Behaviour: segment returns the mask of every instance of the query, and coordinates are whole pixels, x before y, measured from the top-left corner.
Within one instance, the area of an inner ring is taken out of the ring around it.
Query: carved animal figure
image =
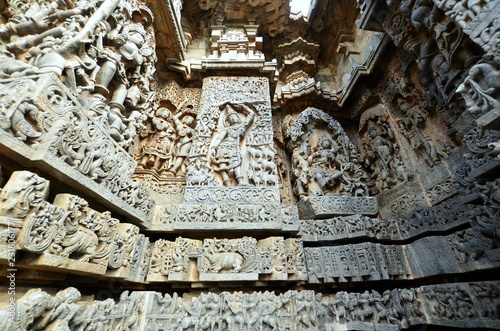
[[[265,184],[271,186],[277,185],[277,176],[272,174],[264,173],[260,176]]]
[[[253,160],[256,160],[261,158],[262,156],[262,151],[261,151],[258,149],[252,147],[248,147],[247,150],[250,155],[251,155]]]
[[[262,169],[260,164],[259,163],[255,161],[251,161],[250,165],[250,169],[254,171],[257,171]]]
[[[65,249],[61,252],[61,256],[68,257],[74,253],[78,253],[83,256],[79,259],[83,262],[87,262],[91,259],[96,256],[96,250],[98,243],[98,237],[93,231],[86,228],[81,225],[76,232],[67,234],[62,243],[63,248]]]
[[[270,161],[263,159],[261,161],[262,168],[265,170],[269,170],[272,173],[276,173],[277,169],[276,164],[272,161]]]
[[[275,155],[275,152],[272,150],[266,147],[261,152],[264,159],[269,160],[273,160]]]
[[[256,186],[262,186],[263,182],[262,177],[261,179],[262,170],[257,171],[255,172],[251,170],[249,170],[248,173],[249,180],[250,178]]]
[[[243,256],[238,253],[234,252],[217,252],[209,251],[205,256],[210,264],[209,269],[216,273],[220,272],[222,270],[227,270],[232,272],[237,273],[241,270],[243,262]]]
[[[194,327],[194,330],[198,330],[198,325],[199,321],[197,317],[191,316],[183,316],[182,318],[178,318],[177,321],[178,325],[177,330],[180,331],[187,330],[191,328],[192,327]]]

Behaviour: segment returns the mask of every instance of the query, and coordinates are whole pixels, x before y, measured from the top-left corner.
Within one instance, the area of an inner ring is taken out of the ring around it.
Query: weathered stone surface
[[[258,240],[248,237],[237,239],[210,239],[200,240],[188,239],[179,237],[173,242],[161,239],[151,245],[152,252],[151,263],[147,280],[151,282],[206,282],[241,281],[274,280],[303,280],[307,279],[303,249],[301,241],[297,239],[285,239],[281,237],[274,237]]]
[[[255,230],[298,231],[299,223],[297,209],[295,206],[289,207],[284,207],[277,203],[251,204],[226,203],[218,204],[209,203],[205,204],[194,204],[193,203],[157,207],[150,229],[163,232],[179,232],[193,230],[206,231],[215,230],[220,231]]]
[[[376,215],[378,212],[378,205],[377,200],[373,197],[356,197],[340,195],[329,195],[322,197],[308,197],[301,199],[298,205],[301,214],[301,218],[306,219],[316,219],[325,218],[338,215],[351,215],[355,214],[368,215]]]
[[[499,1],[425,0],[318,0],[302,13],[294,12],[295,1],[142,0],[0,1],[0,262],[7,291],[0,296],[0,330],[393,330],[443,327],[500,329],[498,270],[500,266],[500,158]],[[44,290],[29,290],[36,283]]]
[[[453,327],[461,326],[495,328],[499,327],[494,307],[498,305],[499,282],[472,282],[443,284],[391,290],[380,292],[374,290],[362,292],[341,292],[327,295],[315,294],[313,290],[287,291],[277,295],[273,292],[244,293],[240,292],[202,293],[196,296],[163,295],[157,292],[124,292],[117,303],[110,299],[103,301],[81,301],[81,294],[74,288],[67,288],[53,297],[40,289],[32,289],[14,305],[23,317],[13,322],[6,318],[2,319],[2,327],[6,330],[26,329],[34,326],[47,327],[63,325],[70,328],[98,328],[102,330],[113,330],[127,325],[130,330],[153,330],[157,328],[184,327],[210,327],[216,330],[236,330],[245,325],[294,330],[320,330],[326,328],[341,327],[345,329],[367,330],[375,328],[379,330],[399,330],[429,324]],[[5,307],[0,313],[6,317],[9,311]],[[77,311],[88,319],[81,319]],[[135,312],[132,319],[128,311]],[[138,310],[139,305],[144,309]]]

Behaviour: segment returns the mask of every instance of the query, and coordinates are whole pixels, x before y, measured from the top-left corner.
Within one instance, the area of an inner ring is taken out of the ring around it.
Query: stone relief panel
[[[143,281],[139,276],[130,274],[131,269],[144,261],[138,261],[134,254],[139,250],[143,250],[139,242],[139,228],[133,224],[120,223],[118,219],[112,217],[109,211],[102,213],[90,208],[87,201],[77,196],[68,194],[57,194],[53,203],[47,201],[49,182],[35,174],[27,171],[19,171],[13,173],[9,180],[1,191],[2,199],[0,205],[1,217],[7,227],[1,232],[2,239],[14,235],[16,244],[13,251],[17,249],[35,254],[25,260],[26,266],[54,269],[62,268],[66,271],[72,273],[96,274],[110,277],[129,278]],[[2,246],[2,257],[7,248]]]
[[[138,142],[134,155],[138,165],[134,172],[134,178],[140,180],[143,185],[149,188],[157,201],[166,202],[181,202],[185,186],[185,180],[188,163],[188,157],[192,147],[195,134],[196,117],[198,110],[201,89],[191,88],[181,88],[176,82],[171,81],[157,86],[156,106],[148,110],[139,120],[140,126]]]
[[[297,196],[301,197],[322,196],[334,194],[356,197],[363,197],[369,195],[366,183],[367,175],[359,161],[361,155],[350,141],[339,123],[330,116],[318,109],[310,107],[300,114],[290,128],[290,137],[293,146],[292,163],[293,176],[295,184],[294,190]]]
[[[147,280],[151,282],[179,281],[195,283],[200,282],[277,280],[289,281],[294,280],[307,280],[307,275],[302,242],[296,239],[285,239],[281,237],[271,237],[259,240],[249,237],[245,237],[237,239],[207,239],[201,240],[187,239],[179,237],[175,242],[161,239],[152,244],[152,252],[151,264]]]
[[[466,114],[474,118],[480,117],[486,114],[490,113],[493,118],[486,121],[479,121],[483,126],[498,117],[498,109],[500,101],[500,87],[499,70],[500,64],[498,58],[488,55],[483,58],[469,70],[467,75],[462,84],[458,87],[457,92],[461,94],[465,101],[467,107]]]
[[[149,32],[152,17],[149,9],[136,3],[124,3],[114,0],[104,3],[97,1],[88,1],[76,7],[70,3],[29,1],[22,6],[14,6],[6,17],[7,23],[1,27],[2,42],[0,46],[5,65],[1,70],[3,82],[0,96],[6,106],[0,113],[0,127],[10,135],[36,149],[46,148],[49,141],[53,142],[49,150],[88,177],[102,185],[143,213],[147,213],[153,205],[143,187],[130,180],[130,167],[136,166],[127,153],[137,133],[135,120],[143,110],[151,105],[153,93],[150,87],[155,68],[154,40]],[[87,133],[80,136],[76,132]]]
[[[423,160],[428,168],[436,165],[447,156],[439,150],[441,144],[431,137],[435,135],[430,124],[430,117],[426,110],[419,106],[413,103],[413,101],[403,98],[398,98],[397,101],[399,110],[403,115],[402,119],[397,122],[399,131],[407,140],[415,153],[417,159]]]
[[[188,204],[170,205],[159,207],[156,212],[150,229],[169,232],[174,231],[201,230],[236,230],[250,229],[294,231],[298,230],[299,224],[299,218],[296,206],[282,206],[278,203],[252,204],[225,203],[223,204]]]
[[[361,244],[352,244],[340,246],[307,247],[304,249],[305,253],[309,278],[309,283],[341,283],[350,281],[355,282],[371,280],[394,279],[406,279],[410,269],[405,260],[402,246],[373,244],[371,243],[363,243]]]
[[[361,292],[340,291],[335,294],[322,295],[310,290],[291,290],[278,294],[269,291],[249,293],[237,292],[213,292],[182,296],[148,291],[138,292],[124,292],[116,303],[112,298],[102,301],[83,301],[79,291],[71,287],[60,291],[53,296],[39,289],[31,289],[15,304],[22,317],[14,322],[4,317],[0,325],[4,330],[62,327],[83,330],[113,330],[126,327],[130,330],[146,330],[169,329],[186,330],[193,329],[236,330],[245,328],[303,330],[321,330],[340,326],[347,329],[374,328],[385,330],[400,330],[415,326],[429,325],[459,327],[465,323],[471,327],[498,328],[499,323],[495,308],[500,302],[500,288],[498,282],[473,282],[467,283],[455,283],[395,289],[380,292],[373,290]],[[0,316],[7,316],[7,307],[0,311]]]
[[[498,52],[498,44],[500,36],[499,32],[498,9],[499,4],[497,0],[491,1],[479,1],[475,0],[471,1],[442,0],[433,1],[439,9],[443,10],[445,14],[453,19],[473,41],[483,48],[487,52],[493,53]]]
[[[410,179],[411,175],[402,160],[400,153],[400,149],[392,126],[389,122],[389,116],[386,109],[381,103],[365,110],[361,116],[359,124],[359,133],[373,176],[377,190],[381,192],[394,186],[400,183],[406,182]]]
[[[76,95],[83,99],[96,98],[105,104],[101,107],[95,107],[92,115],[101,117],[110,136],[127,149],[135,134],[133,120],[137,113],[150,106],[152,99],[151,83],[155,69],[154,41],[148,32],[152,19],[150,10],[136,3],[125,3],[115,0],[104,3],[97,1],[89,1],[76,7],[56,2],[48,2],[41,4],[33,2],[33,8],[21,6],[15,9],[15,13],[3,27],[1,33],[4,40],[15,40],[3,44],[4,59],[17,66],[12,70],[4,70],[3,78],[39,73],[53,73],[60,77],[67,87]],[[41,9],[36,15],[34,8]],[[27,59],[25,63],[17,58]]]
[[[451,101],[458,86],[462,73],[473,65],[477,60],[475,54],[480,50],[471,41],[460,27],[431,1],[424,0],[406,1],[390,4],[391,14],[387,16],[383,24],[384,29],[397,45],[401,45],[416,62],[409,63],[408,77],[413,83],[418,91],[424,95],[430,105],[440,104],[444,105]]]
[[[276,165],[274,161],[275,151],[273,145],[273,131],[272,127],[268,80],[264,78],[232,77],[216,77],[204,79],[200,108],[197,119],[196,135],[190,155],[190,164],[188,168],[187,179],[188,186],[197,185],[219,186],[252,185],[259,187],[277,187]]]

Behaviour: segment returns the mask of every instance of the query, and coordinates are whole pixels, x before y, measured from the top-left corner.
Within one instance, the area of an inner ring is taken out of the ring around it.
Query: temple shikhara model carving
[[[0,330],[341,330],[500,329],[500,0],[317,0],[300,13],[285,0],[1,0],[0,5],[0,263],[1,267]]]

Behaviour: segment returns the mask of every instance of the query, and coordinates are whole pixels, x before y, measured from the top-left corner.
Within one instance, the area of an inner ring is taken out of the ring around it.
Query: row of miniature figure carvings
[[[28,171],[15,171],[1,191],[0,214],[3,226],[4,238],[15,238],[15,248],[37,254],[38,258],[30,258],[25,267],[59,268],[62,264],[68,272],[85,273],[108,277],[126,278],[127,280],[142,282],[148,270],[149,257],[152,251],[152,262],[147,281],[214,281],[237,280],[306,280],[307,276],[302,245],[300,240],[275,237],[259,240],[247,237],[236,239],[208,239],[204,241],[180,238],[173,242],[160,239],[148,248],[149,239],[140,234],[137,226],[126,223],[121,223],[108,212],[98,212],[88,206],[88,202],[78,196],[67,194],[57,194],[53,203],[48,202],[49,182],[37,175]],[[10,251],[5,244],[1,248],[4,262],[8,261]],[[130,273],[131,269],[140,271],[134,274]],[[196,259],[196,263],[190,263],[191,259]]]
[[[112,298],[102,301],[82,301],[79,291],[74,288],[67,288],[52,296],[40,289],[29,290],[24,296],[0,311],[0,328],[7,331],[50,329],[57,327],[74,330],[197,330],[327,330],[336,326],[345,329],[356,329],[399,330],[418,325],[433,325],[466,328],[500,328],[500,321],[497,308],[500,304],[500,282],[475,282],[471,283],[454,283],[388,290],[381,292],[373,290],[362,292],[341,292],[325,295],[309,290],[300,291],[290,290],[277,295],[273,292],[244,293],[240,292],[202,293],[197,297],[186,295],[180,298],[176,293],[163,295],[157,292],[123,292],[117,304]]]
[[[188,282],[209,281],[243,281],[272,280],[307,280],[307,275],[302,244],[301,240],[296,238],[285,239],[281,237],[271,237],[259,240],[249,237],[234,239],[211,239],[197,240],[178,237],[174,242],[161,239],[152,244],[152,255],[147,282],[162,281],[184,281]]]
[[[477,269],[490,269],[498,266],[498,249],[494,241],[485,237],[487,228],[477,226],[448,235],[422,238],[406,245],[385,245],[370,243],[303,248],[300,240],[274,237],[258,240],[247,237],[236,239],[213,239],[199,240],[179,238],[174,242],[159,240],[150,246],[148,238],[141,234],[135,225],[120,222],[108,212],[98,212],[89,207],[85,200],[77,196],[59,193],[52,204],[47,201],[49,182],[28,170],[13,173],[6,185],[1,189],[0,216],[4,241],[14,237],[14,246],[23,251],[32,253],[23,264],[27,268],[63,268],[69,273],[85,273],[97,276],[125,278],[131,281],[144,282],[146,275],[148,281],[175,281],[188,282],[278,280],[308,280],[313,283],[323,282],[328,283],[351,281],[376,281],[382,279],[403,279],[410,275],[415,279],[444,273],[462,273]],[[0,251],[3,262],[8,262],[11,251],[7,245],[0,245]],[[152,261],[149,267],[151,253]]]
[[[419,208],[398,218],[386,219],[376,218],[358,214],[359,215],[342,216],[321,220],[305,220],[300,223],[300,232],[301,236],[305,242],[326,241],[341,241],[350,238],[375,238],[381,240],[407,240],[427,232],[443,232],[467,224],[474,210],[473,206],[458,202],[461,197],[457,196],[432,207]]]
[[[392,245],[372,243],[364,243],[333,246],[309,247],[304,248],[309,283],[323,283],[362,282],[390,279],[413,279],[448,274],[459,274],[473,271],[494,269],[500,267],[500,250],[495,239],[485,237],[480,228],[474,226],[464,230],[460,230],[448,235],[424,237],[405,245]]]
[[[337,246],[323,247],[309,247],[304,249],[309,279],[308,283],[325,283],[370,281],[388,279],[406,279],[410,273],[410,269],[405,258],[402,246],[390,245],[385,245],[370,243],[361,243]]]
[[[137,226],[127,223],[121,223],[107,211],[102,213],[90,208],[87,201],[75,195],[65,194],[57,194],[53,203],[47,201],[49,193],[49,182],[37,175],[28,171],[16,171],[12,175],[0,192],[0,213],[2,237],[10,246],[1,245],[1,260],[8,260],[16,248],[24,251],[40,254],[37,259],[30,259],[27,267],[52,267],[57,268],[62,265],[71,272],[79,272],[123,278],[131,281],[142,282],[145,276],[149,257],[149,239],[140,234]],[[25,264],[21,260],[18,264]]]
[[[106,119],[92,117],[92,114],[101,113],[106,106],[99,98],[86,101],[88,109],[82,106],[75,97],[66,89],[55,75],[47,74],[40,76],[3,81],[0,96],[0,100],[7,105],[0,112],[0,140],[5,150],[12,150],[35,163],[35,165],[49,172],[59,171],[62,177],[68,175],[81,182],[88,180],[85,187],[90,187],[95,183],[99,184],[99,188],[95,190],[97,194],[112,196],[119,201],[121,200],[144,214],[148,213],[154,204],[147,191],[140,183],[130,180],[136,165],[134,160],[110,135],[110,128],[105,125]],[[8,101],[14,95],[19,97],[17,102]],[[18,139],[26,145],[19,146]],[[75,178],[79,174],[84,176]]]
[[[223,203],[219,204],[197,203],[187,203],[175,205],[171,205],[157,206],[155,211],[150,229],[154,231],[170,232],[180,230],[203,230],[209,229],[221,231],[228,230],[265,229],[281,231],[298,231],[300,224],[297,206],[286,206],[282,205],[278,202],[264,202],[262,203]]]

